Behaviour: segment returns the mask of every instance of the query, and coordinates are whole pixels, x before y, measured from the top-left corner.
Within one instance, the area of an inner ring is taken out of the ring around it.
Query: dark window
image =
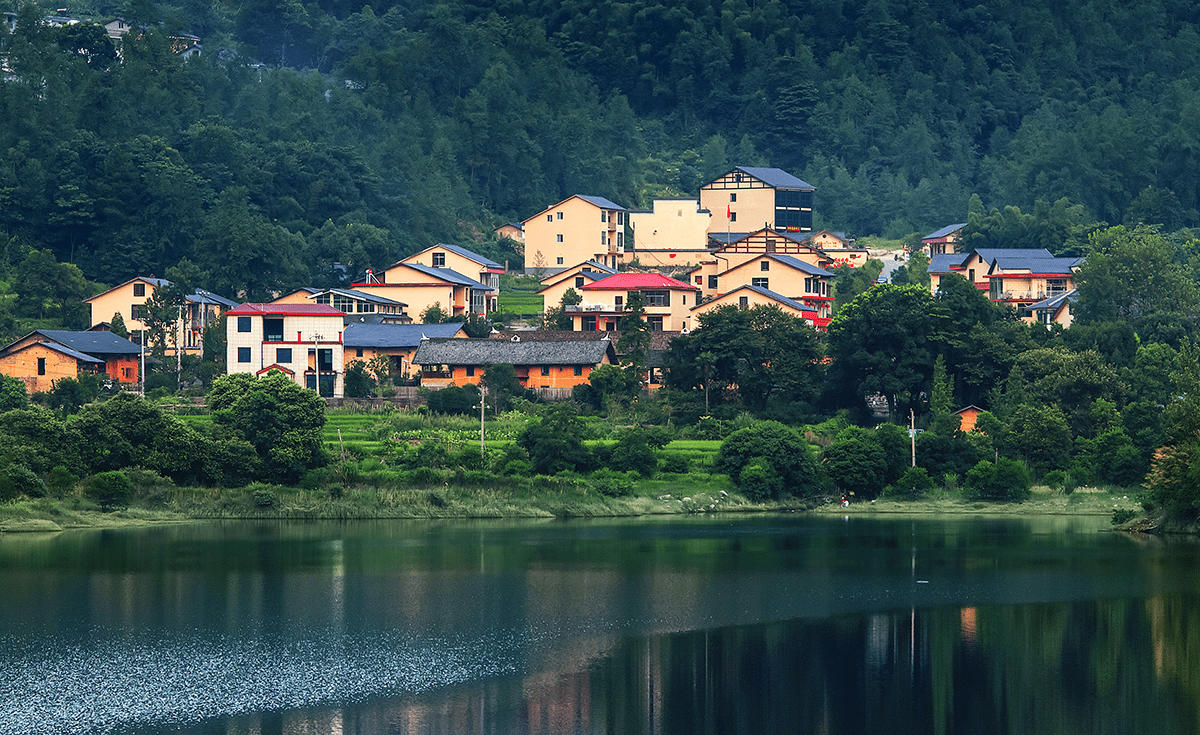
[[[581,365],[574,365],[573,372],[574,376],[582,376],[583,372],[583,369]]]
[[[292,362],[292,348],[276,348],[276,363],[283,364],[288,364]]]
[[[245,316],[239,316],[237,323],[237,331],[240,333],[249,333],[251,330],[251,317]]]
[[[801,202],[800,190],[781,189],[777,189],[775,193],[775,206],[778,208],[800,208]]]
[[[130,314],[132,319],[139,320],[139,321],[143,320],[145,307],[145,305],[135,304],[131,306],[131,310]]]
[[[318,349],[318,372],[333,372],[333,349]]]
[[[356,348],[356,352],[355,356],[358,357],[363,357],[364,352],[362,348]]]
[[[475,366],[469,366],[465,368],[467,377],[471,377],[475,376]]]
[[[812,198],[814,194],[810,191],[802,191],[799,198],[800,202],[799,206],[804,209],[811,209],[813,204]]]
[[[652,332],[653,331],[663,331],[664,327],[664,321],[662,316],[650,316],[645,319]]]
[[[597,316],[585,316],[581,318],[581,331],[597,331]]]
[[[744,309],[748,309],[748,297],[743,296],[739,298],[739,308]]]
[[[133,286],[133,291],[134,297],[145,297],[145,283],[135,283]]]
[[[752,278],[752,285],[760,288],[769,289],[769,279],[765,278]]]
[[[441,268],[445,267],[445,253],[437,252],[432,254],[432,266],[436,268]]]
[[[973,283],[975,280],[975,268],[974,270],[973,268],[968,270],[968,280]]]
[[[764,260],[760,262],[760,271],[769,271],[769,261]]]
[[[578,276],[575,280],[575,286],[578,287],[582,287],[584,284],[584,277],[580,276]]]
[[[708,289],[718,289],[718,277],[715,275],[709,275],[708,278]]]
[[[737,194],[735,193],[730,193],[730,202],[733,203],[737,201]]]
[[[263,324],[264,334],[263,338],[264,342],[282,342],[284,334],[283,329],[283,319],[264,319]]]
[[[38,375],[46,375],[46,357],[38,357]]]
[[[540,370],[542,376],[549,376],[550,374],[550,367],[548,366],[542,366]]]
[[[564,263],[564,258],[560,256],[561,257],[557,257],[557,265],[563,265]]]
[[[670,291],[663,290],[661,291],[643,291],[643,302],[645,306],[664,307],[670,306]]]
[[[238,347],[238,363],[251,363],[251,348],[247,347]]]
[[[695,279],[695,283],[698,285],[703,285],[703,277],[701,276],[696,276]]]
[[[737,220],[737,213],[735,212],[730,212],[729,221],[732,222],[736,222]]]

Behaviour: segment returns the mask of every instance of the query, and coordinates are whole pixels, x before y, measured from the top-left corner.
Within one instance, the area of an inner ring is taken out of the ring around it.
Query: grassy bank
[[[1112,516],[1114,510],[1122,509],[1141,513],[1141,506],[1135,496],[1136,490],[1116,488],[1079,488],[1070,494],[1043,486],[1034,486],[1029,499],[1021,503],[999,503],[978,501],[964,496],[961,492],[931,491],[919,500],[906,500],[884,497],[872,502],[853,502],[848,508],[837,504],[818,506],[813,512],[838,515],[903,513],[908,514],[993,514],[1016,515],[1085,515]]]

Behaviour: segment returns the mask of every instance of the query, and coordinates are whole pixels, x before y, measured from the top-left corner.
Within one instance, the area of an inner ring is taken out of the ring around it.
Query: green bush
[[[277,502],[276,494],[273,490],[266,488],[259,488],[254,490],[251,495],[252,501],[256,508],[272,508]]]
[[[46,486],[36,474],[25,465],[16,463],[6,466],[0,474],[0,499],[7,500],[22,496],[33,498],[38,498],[46,496]]]
[[[691,468],[691,462],[686,455],[678,454],[670,454],[663,457],[660,461],[660,471],[673,474],[687,474]]]
[[[967,474],[965,481],[965,489],[981,500],[1008,502],[1022,502],[1029,498],[1031,483],[1029,472],[1025,465],[1017,461],[1002,457],[995,463],[984,460],[976,464]]]
[[[924,467],[909,467],[891,487],[891,493],[903,499],[917,499],[934,487],[934,482]]]
[[[767,421],[733,432],[722,444],[715,462],[715,471],[726,474],[737,483],[740,490],[749,497],[753,493],[770,492],[770,497],[778,497],[785,492],[797,495],[808,495],[817,491],[816,483],[817,467],[811,446],[793,430],[777,422]],[[752,484],[748,487],[743,487],[743,470],[756,460],[760,460],[758,469],[745,476],[745,480]]]
[[[744,466],[738,476],[737,483],[740,491],[750,500],[757,502],[779,497],[786,488],[783,478],[770,461],[762,457],[756,457]]]
[[[132,485],[127,475],[121,471],[111,471],[97,474],[89,479],[86,486],[86,495],[101,506],[102,510],[106,512],[114,508],[127,505],[131,493]]]
[[[1111,521],[1114,526],[1123,524],[1133,519],[1136,515],[1135,511],[1128,509],[1114,509]]]

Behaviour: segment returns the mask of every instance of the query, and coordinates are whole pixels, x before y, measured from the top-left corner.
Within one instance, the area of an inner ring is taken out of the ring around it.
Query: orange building
[[[408,377],[414,370],[414,356],[423,339],[456,338],[466,338],[462,323],[432,324],[369,324],[353,323],[346,326],[343,336],[344,359],[348,365],[358,361],[368,362],[379,356],[385,356],[389,362],[389,369],[392,374]]]
[[[584,195],[573,195],[521,222],[525,233],[525,271],[555,271],[586,260],[595,260],[609,267],[617,268],[625,260],[625,239],[626,209],[604,197]]]
[[[50,391],[55,380],[63,378],[77,379],[82,373],[102,375],[117,383],[136,384],[139,379],[139,362],[141,347],[110,332],[98,331],[37,330],[0,349],[0,373],[23,380],[29,392]]]
[[[526,336],[515,336],[509,340],[485,339],[423,339],[413,360],[421,369],[421,383],[423,387],[440,388],[456,385],[479,384],[488,365],[512,364],[519,382],[526,388],[568,388],[588,382],[591,371],[599,365],[616,363],[616,356],[610,339],[561,341],[537,341],[535,332]]]
[[[952,414],[960,417],[960,430],[965,433],[974,430],[979,414],[983,413],[983,409],[973,405],[969,405],[954,412]]]

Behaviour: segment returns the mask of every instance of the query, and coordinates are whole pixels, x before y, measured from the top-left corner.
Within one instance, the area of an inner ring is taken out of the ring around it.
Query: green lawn
[[[541,313],[543,309],[543,297],[537,293],[510,292],[500,294],[498,298],[498,307],[500,311],[513,313],[524,317],[531,316]]]

